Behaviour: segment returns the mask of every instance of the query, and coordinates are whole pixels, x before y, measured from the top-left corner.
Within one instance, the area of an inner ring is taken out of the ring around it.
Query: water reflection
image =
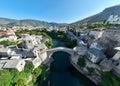
[[[51,69],[50,73],[51,71],[50,76],[50,86],[83,86],[82,83],[79,82],[78,78],[73,75],[70,71],[70,65],[71,67],[70,62],[70,58],[69,60],[70,56],[68,53],[60,51],[56,52],[55,52],[52,57],[53,57],[54,61],[51,63],[51,68],[49,69]]]

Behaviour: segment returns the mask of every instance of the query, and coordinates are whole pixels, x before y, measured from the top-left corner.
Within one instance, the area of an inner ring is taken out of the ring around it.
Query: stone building
[[[24,70],[25,62],[24,60],[20,59],[16,60],[0,60],[0,70],[5,69],[15,69],[19,71],[20,71]]]
[[[100,51],[94,48],[90,48],[87,53],[86,55],[89,60],[94,63],[98,63],[99,62],[105,58],[107,57]]]
[[[120,28],[115,28],[117,29],[111,29],[105,30],[102,36],[98,41],[99,44],[104,47],[108,48],[112,48],[113,49],[115,47],[119,47],[120,45]]]
[[[97,39],[101,38],[104,32],[103,30],[97,29],[93,29],[95,30],[91,30],[89,34],[89,36],[91,36],[95,38],[96,39]]]

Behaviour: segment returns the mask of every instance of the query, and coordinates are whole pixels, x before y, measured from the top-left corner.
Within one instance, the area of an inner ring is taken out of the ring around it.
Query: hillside
[[[116,15],[120,16],[120,5],[115,5],[117,6],[114,6],[107,8],[101,12],[97,14],[84,19],[73,23],[69,25],[79,25],[85,23],[89,23],[87,24],[98,22],[102,22],[106,21],[109,17],[111,15]]]
[[[5,18],[0,18],[0,25],[3,25],[11,23],[16,21],[16,20]]]
[[[47,27],[52,26],[63,26],[67,24],[54,23],[50,23],[43,21],[36,20],[28,19],[20,20],[16,20],[4,18],[0,18],[0,25],[13,26],[36,26],[34,27],[39,26]]]
[[[24,20],[18,20],[18,21],[7,24],[7,25],[12,26],[49,26],[49,23],[43,21],[33,20],[28,19]]]

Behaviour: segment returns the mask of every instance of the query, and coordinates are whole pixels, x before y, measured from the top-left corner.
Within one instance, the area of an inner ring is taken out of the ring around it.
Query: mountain
[[[70,24],[68,25],[75,26],[79,26],[84,23],[88,23],[89,24],[98,22],[102,22],[106,21],[109,17],[111,15],[116,15],[120,16],[120,5],[115,5],[117,6],[113,6],[105,9],[101,12],[97,14],[84,19]],[[28,19],[20,20],[16,20],[4,18],[0,18],[0,25],[15,26],[42,26],[46,27],[53,26],[63,26],[67,25],[67,24],[51,23],[43,21]]]
[[[60,24],[60,26],[64,24],[52,23],[50,23],[42,21],[36,20],[26,19],[24,20],[18,20],[18,21],[7,24],[7,25],[12,26],[42,26],[46,27],[53,26],[59,26]]]
[[[0,25],[13,26],[41,26],[45,27],[56,26],[63,26],[67,24],[62,23],[64,24],[60,23],[50,23],[43,21],[36,20],[28,19],[20,20],[16,20],[4,18],[0,18]]]
[[[41,21],[28,19],[24,19],[26,20],[19,20],[8,24],[6,25],[13,26],[50,26],[48,22]]]
[[[11,23],[16,21],[17,20],[5,18],[0,18],[0,25],[3,25]]]
[[[111,15],[116,15],[120,16],[120,5],[115,5],[117,6],[113,6],[105,9],[101,12],[97,14],[84,19],[73,23],[69,25],[79,25],[85,23],[92,24],[90,23],[102,22],[106,21],[109,17]]]

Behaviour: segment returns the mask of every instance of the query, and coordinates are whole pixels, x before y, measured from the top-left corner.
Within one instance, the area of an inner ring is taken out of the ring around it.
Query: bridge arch
[[[48,48],[47,53],[48,58],[52,58],[52,56],[54,53],[58,51],[62,51],[67,53],[71,55],[71,57],[73,57],[75,53],[76,52],[72,49],[63,47],[59,47],[55,48],[49,49]]]

